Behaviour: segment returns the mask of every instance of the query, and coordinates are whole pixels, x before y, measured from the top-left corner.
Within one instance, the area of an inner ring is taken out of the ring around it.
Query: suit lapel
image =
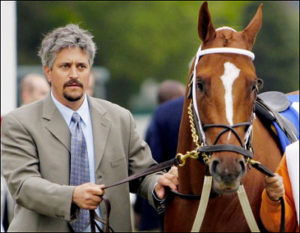
[[[50,94],[44,101],[43,114],[43,118],[45,121],[45,126],[58,141],[64,145],[69,152],[70,152],[70,132],[68,127],[64,119],[59,111],[54,104],[52,100]]]
[[[94,149],[95,167],[95,171],[96,171],[103,157],[109,133],[111,126],[111,121],[105,116],[106,112],[106,111],[101,105],[98,101],[97,103],[94,98],[88,97],[89,102],[92,122],[93,131]]]
[[[92,123],[93,134],[94,146],[95,170],[97,169],[103,157],[106,144],[111,126],[111,122],[105,115],[106,111],[99,102],[95,101],[95,98],[88,97],[89,106],[91,115]],[[58,141],[64,145],[66,149],[70,152],[70,132],[68,127],[65,121],[56,107],[53,102],[50,95],[44,100],[43,114],[43,118],[45,121],[45,126]]]

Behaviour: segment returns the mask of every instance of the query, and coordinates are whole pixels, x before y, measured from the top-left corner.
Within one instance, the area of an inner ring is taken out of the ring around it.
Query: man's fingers
[[[91,183],[86,183],[75,187],[73,194],[73,199],[72,201],[77,204],[80,208],[89,209],[96,209],[102,200],[102,196],[104,195],[105,191],[103,190],[104,186],[105,185],[98,185]]]
[[[160,178],[158,183],[163,186],[167,186],[174,190],[175,190],[177,189],[176,185],[178,185],[178,181],[177,177],[171,174],[167,173],[165,174],[161,177]]]
[[[93,194],[100,196],[103,196],[105,194],[105,190],[104,190],[100,187],[95,187],[94,190]]]
[[[176,166],[172,166],[168,173],[169,173],[177,177],[178,177],[178,168]]]

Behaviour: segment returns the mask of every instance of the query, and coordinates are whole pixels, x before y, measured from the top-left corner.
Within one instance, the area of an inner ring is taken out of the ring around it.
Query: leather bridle
[[[218,135],[212,145],[205,145],[201,147],[198,151],[201,153],[206,152],[204,153],[210,154],[214,152],[227,151],[235,152],[243,155],[246,159],[250,158],[251,159],[253,158],[253,154],[250,143],[246,145],[244,144],[238,134],[234,128],[245,126],[250,127],[251,123],[249,122],[243,122],[245,123],[241,123],[235,124],[231,126],[223,124],[204,124],[203,127],[204,130],[210,128],[215,128],[213,127],[221,128],[225,128]],[[231,131],[235,136],[240,144],[240,146],[233,145],[229,144],[225,144],[219,145],[221,144],[216,145],[221,136],[228,131]]]
[[[235,152],[241,154],[245,157],[247,163],[266,175],[269,176],[275,176],[272,172],[261,164],[260,162],[253,160],[252,136],[253,120],[255,115],[254,110],[254,106],[253,104],[251,118],[249,122],[244,122],[231,125],[231,126],[223,124],[202,124],[201,121],[197,105],[196,92],[196,68],[201,56],[209,54],[220,53],[229,53],[247,56],[254,60],[254,54],[250,51],[242,49],[230,48],[214,48],[202,50],[200,45],[196,55],[193,71],[189,85],[190,89],[192,85],[192,91],[188,91],[188,98],[192,98],[190,105],[192,105],[194,110],[190,119],[191,129],[192,133],[197,135],[191,135],[197,147],[196,150],[199,154],[198,159],[204,161],[208,165],[210,160],[211,154],[215,152],[226,151]],[[232,132],[239,142],[240,146],[229,144],[217,144],[221,136],[228,131]],[[213,144],[208,146],[206,138],[205,131],[206,130],[213,127],[224,128],[217,136]],[[281,217],[280,232],[284,232],[285,224],[285,207],[283,197],[280,198],[281,208]],[[202,198],[201,195],[187,194],[183,194],[179,192],[171,190],[172,193],[183,198],[192,199]],[[242,127],[245,126],[247,131],[245,132],[244,144],[234,128]],[[192,231],[196,229],[199,230],[199,225],[201,228],[202,220],[200,224],[195,224],[193,225]],[[259,86],[256,86],[256,91],[258,91]],[[202,202],[200,200],[199,209]],[[198,226],[194,229],[194,225]],[[196,159],[196,156],[192,157]],[[194,127],[197,129],[192,129]]]

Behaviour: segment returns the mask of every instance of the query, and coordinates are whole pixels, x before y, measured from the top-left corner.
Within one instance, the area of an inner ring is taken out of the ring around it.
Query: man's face
[[[69,107],[72,105],[79,103],[81,105],[84,99],[83,97],[85,93],[86,89],[88,85],[90,73],[90,67],[89,63],[88,56],[83,50],[77,47],[73,47],[69,48],[66,48],[57,53],[52,68],[44,67],[45,73],[48,79],[51,84],[52,91],[55,98],[63,104]]]

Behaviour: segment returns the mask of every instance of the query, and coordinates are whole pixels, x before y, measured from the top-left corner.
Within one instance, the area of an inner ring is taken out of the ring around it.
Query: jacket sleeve
[[[1,142],[2,144],[2,171],[8,185],[9,190],[17,204],[35,212],[48,216],[63,219],[68,221],[71,220],[71,209],[72,195],[74,187],[66,185],[61,185],[53,183],[43,178],[40,172],[39,163],[39,155],[36,148],[35,141],[29,131],[14,114],[9,114],[3,118]]]
[[[129,175],[131,175],[142,171],[156,164],[156,163],[152,156],[150,149],[148,145],[138,134],[135,128],[135,124],[132,115],[128,111],[129,115],[129,122],[130,128],[128,160],[129,158]],[[138,193],[138,194],[147,199],[154,208],[155,206],[152,193],[154,188],[155,184],[162,173],[158,172],[159,173],[152,174],[134,181],[130,181],[130,192]]]
[[[286,161],[286,157],[284,155],[276,171],[283,179],[285,191],[284,199],[285,205],[285,231],[288,232],[296,231],[297,227],[298,227],[297,222],[296,215],[295,206],[292,194],[292,190],[287,169]],[[260,211],[260,216],[264,226],[269,231],[273,232],[277,232],[280,230],[281,214],[281,206],[279,201],[272,201],[268,196],[264,188],[262,195],[262,201]]]

